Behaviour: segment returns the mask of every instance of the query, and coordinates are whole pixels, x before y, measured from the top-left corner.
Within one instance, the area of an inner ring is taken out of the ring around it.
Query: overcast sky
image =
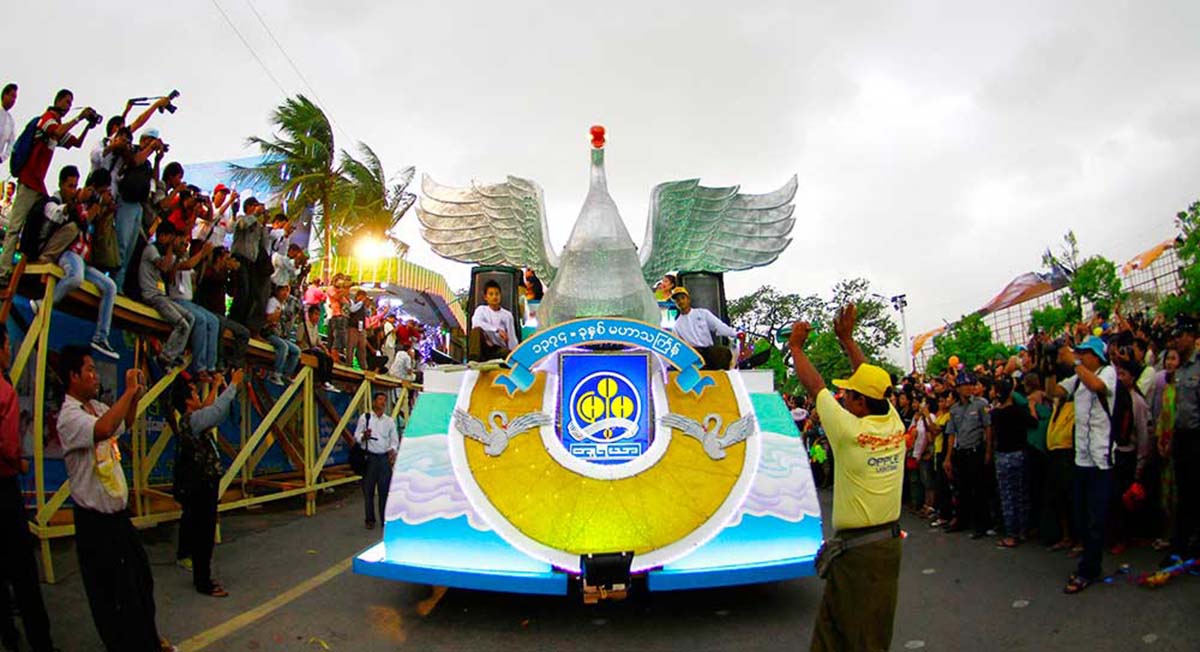
[[[1173,214],[1200,196],[1200,2],[777,2],[414,2],[200,0],[189,2],[24,2],[8,7],[0,76],[22,86],[14,114],[20,127],[64,85],[107,117],[129,97],[181,90],[178,113],[153,119],[179,160],[197,162],[242,157],[244,137],[269,132],[268,113],[288,93],[311,93],[252,12],[255,7],[335,120],[340,147],[360,139],[374,147],[391,173],[411,164],[446,185],[498,180],[508,173],[535,179],[544,187],[553,243],[562,247],[586,194],[589,124],[607,125],[609,185],[635,242],[641,241],[651,186],[663,181],[695,177],[710,185],[740,184],[747,192],[767,192],[798,173],[795,242],[774,266],[727,276],[727,293],[737,297],[767,282],[789,291],[826,293],[837,279],[863,275],[883,294],[908,293],[910,336],[980,307],[1015,275],[1038,268],[1041,250],[1074,228],[1083,250],[1122,261],[1173,233]],[[467,267],[435,257],[419,236],[411,214],[401,233],[412,246],[411,259],[445,273],[453,288],[467,285]],[[280,89],[221,16],[223,8],[280,85]],[[58,154],[48,179],[83,153]]]

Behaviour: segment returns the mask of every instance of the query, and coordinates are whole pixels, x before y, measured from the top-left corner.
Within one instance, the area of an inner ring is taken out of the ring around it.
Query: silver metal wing
[[[531,267],[546,284],[552,283],[558,266],[558,257],[550,245],[542,188],[531,180],[509,176],[506,182],[492,185],[473,184],[468,188],[443,187],[424,174],[422,181],[422,195],[417,210],[422,235],[436,253],[444,257],[466,263],[511,265]]]
[[[742,442],[752,435],[755,429],[755,416],[751,414],[736,420],[727,427],[723,435],[718,439],[718,443],[721,449],[727,448],[735,444]]]
[[[514,418],[505,428],[510,439],[518,435],[533,429],[551,425],[554,420],[548,415],[541,412],[532,412]]]
[[[690,418],[671,413],[660,416],[660,422],[665,426],[678,430],[684,434],[695,439],[703,444],[707,433],[703,428],[702,424]]]
[[[493,435],[489,433],[484,423],[472,415],[456,407],[453,412],[453,418],[456,429],[464,436],[479,442],[487,446],[492,443]]]
[[[790,234],[795,222],[793,201],[798,185],[797,177],[793,176],[784,186],[772,192],[758,195],[739,193],[740,186],[717,188],[701,186],[698,179],[661,183],[653,189],[645,237],[640,252],[643,276],[651,286],[664,274],[674,271],[697,271],[720,272],[741,270],[769,264],[775,260],[791,242]]]

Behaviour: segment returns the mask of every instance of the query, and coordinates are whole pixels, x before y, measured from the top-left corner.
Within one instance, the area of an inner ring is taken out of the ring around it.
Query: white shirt
[[[13,144],[16,136],[15,131],[15,122],[8,110],[0,109],[0,163],[6,161],[11,154]]]
[[[687,314],[681,314],[677,317],[673,330],[675,334],[692,346],[699,348],[709,347],[713,345],[713,334],[726,337],[736,337],[737,331],[720,321],[713,313],[703,308],[691,308]]]
[[[403,380],[411,381],[415,378],[413,361],[409,352],[401,350],[396,352],[393,360],[388,369],[388,375]]]
[[[373,412],[360,416],[355,433],[355,440],[362,444],[367,452],[378,454],[398,451],[400,442],[395,420],[386,414],[379,416]],[[371,438],[364,441],[364,437],[369,428]]]
[[[175,282],[168,288],[168,295],[171,299],[192,301],[194,296],[193,280],[194,270],[181,270],[176,272]]]
[[[1111,437],[1111,419],[1109,413],[1114,405],[1117,379],[1116,373],[1112,365],[1106,365],[1097,371],[1096,375],[1102,380],[1107,389],[1107,402],[1110,410],[1105,410],[1096,393],[1087,388],[1077,375],[1060,382],[1060,386],[1069,393],[1074,394],[1075,408],[1075,462],[1077,466],[1106,470],[1111,468],[1109,457],[1109,448]]]
[[[105,488],[97,471],[98,462],[111,463],[111,475],[121,477],[120,483],[124,485],[124,477],[116,447],[117,438],[126,431],[124,422],[118,425],[113,437],[100,442],[94,441],[94,426],[100,417],[111,408],[98,400],[90,400],[90,414],[78,399],[68,395],[64,398],[57,420],[57,432],[64,451],[64,456],[71,487],[71,497],[77,505],[96,511],[109,514],[121,512],[127,508],[127,492],[122,496],[113,496]]]
[[[231,231],[232,226],[228,207],[226,210],[216,214],[211,221],[198,219],[193,229],[192,239],[200,239],[212,243],[214,247],[225,247],[226,235]]]
[[[515,323],[512,313],[503,307],[493,311],[488,305],[481,305],[476,308],[471,320],[471,327],[481,329],[490,345],[502,347],[511,350],[517,346],[518,340],[515,331]],[[507,342],[502,341],[499,334],[502,330],[508,334]]]
[[[293,260],[287,256],[279,253],[274,253],[271,257],[274,271],[271,277],[272,284],[276,286],[291,285],[294,281],[297,274],[297,271]]]

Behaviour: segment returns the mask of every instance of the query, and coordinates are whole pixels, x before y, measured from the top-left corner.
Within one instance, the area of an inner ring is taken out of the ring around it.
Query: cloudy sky
[[[154,118],[179,160],[197,162],[242,157],[244,137],[269,132],[268,113],[287,93],[315,93],[337,124],[340,146],[367,141],[393,172],[411,164],[443,183],[458,185],[516,174],[537,180],[545,189],[552,241],[562,247],[587,190],[588,125],[607,125],[609,186],[636,242],[643,232],[650,188],[661,181],[698,177],[710,185],[739,184],[748,192],[768,192],[798,173],[796,240],[777,264],[726,277],[731,297],[769,283],[790,291],[825,293],[838,278],[865,276],[881,294],[908,293],[911,335],[980,307],[1012,277],[1038,267],[1041,250],[1073,228],[1085,253],[1100,253],[1120,262],[1173,233],[1173,214],[1200,197],[1200,3],[1194,2],[763,2],[414,2],[198,0],[190,2],[23,3],[7,9],[2,76],[22,86],[15,117],[22,125],[64,86],[108,116],[129,97],[181,90],[178,114]],[[467,284],[467,267],[431,255],[410,215],[401,234],[413,245],[411,259],[444,272],[454,288]],[[83,154],[58,155],[51,176],[62,163],[83,161]],[[221,14],[222,9],[249,44],[249,50]]]

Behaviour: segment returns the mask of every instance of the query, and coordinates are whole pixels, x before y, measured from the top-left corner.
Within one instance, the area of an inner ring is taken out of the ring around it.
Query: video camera
[[[103,120],[103,116],[90,107],[85,107],[82,111],[80,117],[82,119],[88,124],[89,128],[94,128],[100,124]]]

